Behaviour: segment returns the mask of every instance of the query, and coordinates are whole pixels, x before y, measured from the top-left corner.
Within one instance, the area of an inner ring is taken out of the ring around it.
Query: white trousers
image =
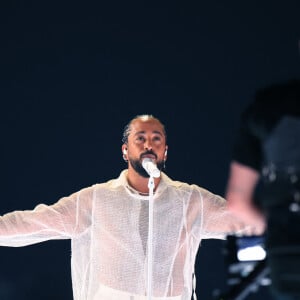
[[[129,293],[113,289],[106,286],[101,285],[95,296],[92,300],[148,300],[148,297]],[[175,297],[152,297],[153,300],[181,300],[181,296],[177,296]]]

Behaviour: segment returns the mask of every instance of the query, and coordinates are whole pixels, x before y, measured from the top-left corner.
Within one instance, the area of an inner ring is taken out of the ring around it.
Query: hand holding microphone
[[[157,166],[151,158],[150,158],[147,157],[142,160],[142,165],[143,167],[149,175],[151,177],[157,178],[160,177],[160,172]]]

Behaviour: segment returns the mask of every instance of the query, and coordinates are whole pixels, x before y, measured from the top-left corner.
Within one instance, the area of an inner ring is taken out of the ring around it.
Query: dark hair
[[[134,121],[138,119],[145,120],[150,120],[150,119],[158,121],[162,126],[163,132],[165,136],[166,139],[167,137],[167,136],[164,124],[157,118],[150,114],[141,114],[143,115],[138,115],[134,117],[134,118],[130,120],[128,124],[124,127],[122,141],[125,144],[129,143],[128,142],[128,137],[131,131],[131,125],[133,122]]]

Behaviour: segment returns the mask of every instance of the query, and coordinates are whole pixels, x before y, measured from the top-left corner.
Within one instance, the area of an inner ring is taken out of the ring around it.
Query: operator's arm
[[[264,233],[266,224],[264,216],[261,211],[258,210],[253,201],[253,197],[256,186],[259,179],[260,175],[258,171],[250,167],[244,165],[240,163],[233,161],[230,166],[229,178],[225,197],[228,203],[228,209],[235,215],[240,217],[244,222],[253,226],[254,230],[253,234],[259,235]]]

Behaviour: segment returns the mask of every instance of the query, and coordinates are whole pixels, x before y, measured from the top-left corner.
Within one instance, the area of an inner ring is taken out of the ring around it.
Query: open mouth
[[[155,160],[157,159],[157,156],[155,154],[151,153],[146,153],[141,155],[141,159],[145,158],[149,158]]]

